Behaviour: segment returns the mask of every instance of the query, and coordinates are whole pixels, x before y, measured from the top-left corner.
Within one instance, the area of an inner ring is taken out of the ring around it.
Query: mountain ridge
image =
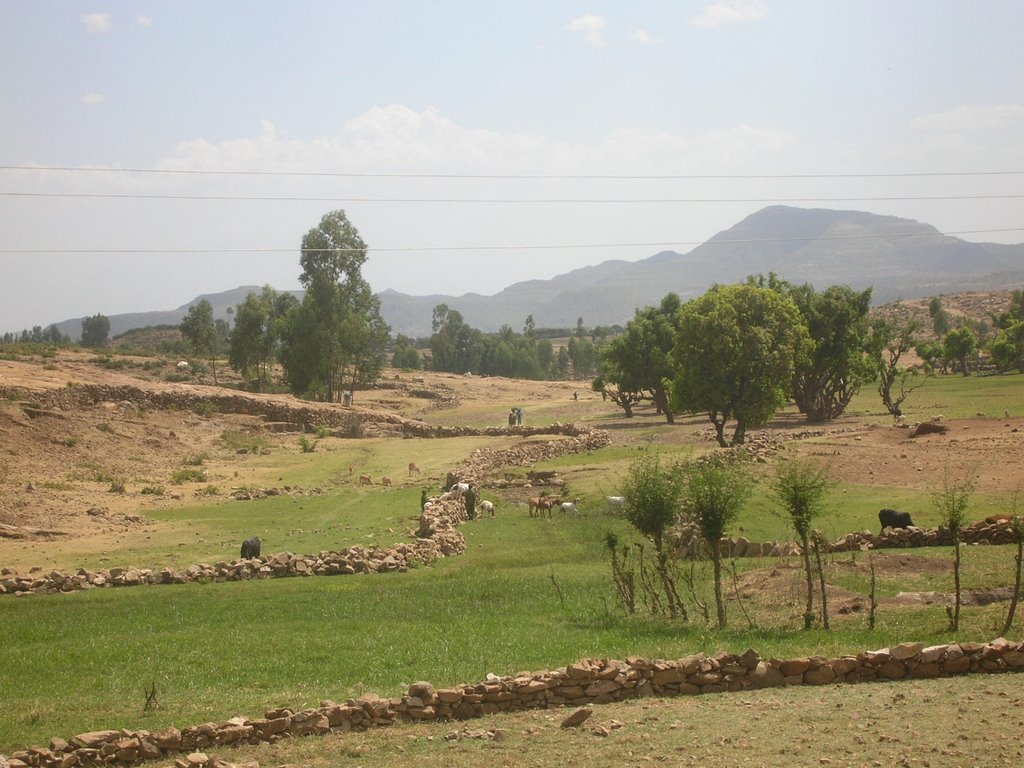
[[[504,325],[519,328],[530,314],[538,327],[572,327],[581,316],[587,325],[626,323],[638,307],[654,304],[671,290],[685,300],[697,297],[713,284],[743,281],[748,275],[771,272],[795,283],[809,282],[820,289],[837,283],[861,290],[872,286],[874,304],[964,290],[1003,289],[1024,284],[1024,244],[973,243],[940,233],[934,226],[903,218],[860,211],[797,208],[779,205],[763,208],[686,253],[664,250],[640,261],[608,260],[561,274],[547,280],[533,279],[515,283],[490,296],[481,294],[413,296],[389,289],[379,292],[383,315],[394,331],[415,337],[430,335],[433,307],[442,302],[461,313],[468,324],[492,332]],[[259,286],[244,286],[224,292],[199,296],[175,310],[109,316],[112,335],[146,325],[179,323],[191,306],[206,297],[219,318]],[[57,323],[61,331],[76,339],[80,333],[81,317]]]

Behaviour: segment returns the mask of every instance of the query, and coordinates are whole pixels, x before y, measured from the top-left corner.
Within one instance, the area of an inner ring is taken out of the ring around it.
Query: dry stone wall
[[[490,674],[481,682],[438,688],[428,682],[416,682],[402,696],[384,699],[372,694],[338,703],[324,700],[319,707],[298,711],[282,708],[267,711],[262,718],[236,717],[221,723],[205,723],[184,728],[169,727],[159,731],[112,729],[79,734],[67,740],[54,737],[47,746],[13,753],[8,761],[10,768],[126,765],[183,754],[182,765],[204,766],[211,762],[203,750],[235,744],[273,743],[285,738],[337,732],[360,731],[405,722],[470,719],[484,715],[530,709],[590,706],[638,698],[737,692],[764,688],[944,677],[976,673],[995,673],[1024,670],[1024,643],[999,638],[988,643],[956,643],[928,646],[916,641],[832,659],[818,656],[790,659],[764,659],[753,649],[741,654],[694,655],[675,660],[632,658],[624,660],[586,659],[556,670],[502,677]]]
[[[953,542],[952,536],[946,527],[921,528],[913,527],[907,528],[887,528],[877,534],[867,531],[849,533],[829,545],[832,552],[842,552],[854,550],[893,548],[910,548],[936,546],[951,546]],[[962,529],[961,534],[961,542],[967,544],[1014,544],[1015,540],[1011,521],[1006,518],[992,521],[986,520],[978,521]]]

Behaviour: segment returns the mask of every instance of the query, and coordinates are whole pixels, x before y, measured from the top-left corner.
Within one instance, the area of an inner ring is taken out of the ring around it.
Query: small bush
[[[225,430],[221,435],[221,439],[228,448],[237,452],[244,451],[250,453],[257,454],[269,445],[264,439],[247,434],[247,433],[235,430]]]
[[[62,444],[67,447],[74,447],[78,445],[81,441],[81,437],[77,436],[71,436],[61,441]]]
[[[219,487],[211,484],[207,484],[204,488],[198,490],[196,493],[197,496],[216,496],[220,494],[220,490]]]
[[[182,461],[183,466],[202,466],[209,457],[208,453],[202,452],[201,453],[185,457]]]
[[[110,434],[116,434],[114,429],[109,422],[104,421],[96,426],[99,431],[104,432]]]
[[[121,479],[112,479],[110,485],[109,492],[114,493],[126,493],[126,488],[125,481]]]
[[[323,438],[331,436],[331,428],[325,425],[321,425],[316,427],[315,434],[317,438]]]
[[[174,371],[164,375],[164,380],[171,383],[180,383],[189,381],[191,378],[190,374],[181,373]]]
[[[195,403],[192,408],[193,412],[200,416],[200,417],[207,418],[216,414],[219,409],[215,404],[203,401]]]
[[[205,482],[208,478],[208,472],[204,469],[184,469],[176,472],[172,475],[172,483],[178,485],[188,482]]]
[[[146,495],[162,496],[166,493],[162,486],[146,486],[141,489],[141,494]]]
[[[315,451],[316,445],[316,440],[310,440],[304,435],[299,438],[299,443],[302,453],[311,453]]]
[[[100,483],[106,483],[108,482],[113,483],[114,479],[112,475],[108,472],[100,470],[94,473],[94,481]]]
[[[74,490],[74,486],[68,483],[52,481],[41,483],[41,487],[49,490],[62,491],[69,491]]]

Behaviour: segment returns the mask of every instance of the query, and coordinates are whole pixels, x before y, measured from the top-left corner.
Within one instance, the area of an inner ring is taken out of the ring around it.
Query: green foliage
[[[165,493],[165,489],[161,486],[156,486],[150,485],[142,488],[140,492],[142,495],[146,495],[163,496]]]
[[[1000,329],[995,338],[990,343],[989,349],[992,361],[1000,371],[1006,371],[1014,369],[1024,373],[1024,321],[1008,321],[1006,326]]]
[[[660,553],[663,548],[663,536],[668,527],[672,525],[679,513],[683,490],[682,477],[674,468],[664,469],[658,455],[646,455],[639,458],[631,465],[620,492],[626,499],[623,510],[624,515],[628,522],[644,536],[652,540]]]
[[[209,455],[205,452],[200,452],[200,453],[187,456],[183,458],[182,463],[185,466],[202,466],[209,457]]]
[[[60,441],[64,446],[69,447],[75,447],[81,442],[82,438],[79,436],[71,436]]]
[[[679,318],[679,331],[673,353],[676,373],[673,383],[673,405],[680,410],[693,413],[705,412],[715,427],[719,445],[727,446],[724,430],[729,420],[737,421],[731,444],[743,444],[747,428],[765,424],[786,402],[797,366],[803,359],[810,340],[793,301],[772,289],[746,284],[713,287],[701,297],[683,306]]]
[[[409,337],[404,334],[398,334],[395,340],[392,351],[392,367],[414,370],[420,370],[422,367],[422,359],[417,349],[413,346],[412,341]]]
[[[719,543],[738,516],[749,494],[751,486],[748,477],[736,470],[718,466],[709,462],[687,466],[685,473],[685,492],[683,508],[698,524],[710,550],[713,563],[714,585],[718,626],[723,629],[727,624],[727,615],[722,591],[721,552]]]
[[[206,401],[199,401],[194,403],[191,410],[197,415],[204,418],[208,418],[218,413],[220,408],[214,403]]]
[[[126,493],[126,485],[124,480],[120,478],[113,478],[111,481],[109,491],[112,493]]]
[[[234,312],[235,324],[230,339],[228,359],[231,367],[246,379],[255,382],[257,391],[265,391],[269,388],[271,367],[279,348],[283,319],[298,302],[292,294],[275,292],[270,286],[265,286],[260,294],[250,292],[242,304],[237,305]]]
[[[892,414],[896,414],[911,392],[923,386],[928,376],[928,370],[919,378],[917,367],[900,367],[900,360],[915,346],[917,334],[920,330],[920,323],[914,320],[904,321],[877,318],[872,325],[872,343],[878,375],[878,392],[887,411]],[[894,388],[899,389],[894,394]]]
[[[459,312],[442,303],[433,309],[431,342],[431,370],[458,373],[472,372],[481,374],[538,380],[551,376],[554,357],[553,348],[549,339],[536,339],[528,321],[523,334],[518,334],[509,326],[503,326],[498,333],[486,334],[468,325]]]
[[[303,272],[299,279],[306,291],[301,303],[289,309],[280,325],[282,342],[280,358],[290,388],[296,394],[333,401],[340,401],[343,391],[369,385],[376,381],[384,364],[389,328],[380,315],[380,303],[361,274],[367,247],[342,209],[325,214],[317,227],[311,228],[303,238],[300,262]]]
[[[109,342],[110,321],[107,317],[101,314],[97,314],[93,316],[83,318],[81,322],[81,346],[89,348],[101,348],[107,346]]]
[[[846,286],[832,286],[820,293],[808,284],[785,291],[795,301],[811,339],[810,352],[797,367],[793,385],[794,398],[800,411],[811,421],[833,420],[842,414],[860,387],[873,379],[876,373],[875,361],[870,354],[868,314],[871,302],[871,289],[857,292]]]
[[[173,473],[171,480],[172,484],[179,485],[189,482],[206,482],[209,473],[204,469],[182,469]]]
[[[957,369],[965,376],[970,375],[970,360],[977,355],[978,347],[977,335],[969,328],[965,326],[949,331],[943,342],[943,356],[949,361],[956,361]]]
[[[103,421],[95,427],[100,431],[109,434],[116,434],[115,430],[109,422]]]
[[[315,451],[317,442],[314,440],[310,440],[307,436],[303,435],[299,439],[299,445],[302,453],[311,453]]]
[[[824,512],[824,498],[833,483],[828,465],[818,465],[812,461],[804,459],[791,459],[781,463],[776,470],[773,487],[776,497],[781,503],[800,541],[805,572],[806,592],[806,605],[804,615],[804,630],[812,629],[814,620],[814,583],[810,555],[813,520]]]
[[[932,502],[933,506],[939,514],[943,524],[957,541],[961,531],[967,522],[967,511],[972,497],[976,489],[976,481],[969,471],[962,480],[951,480],[947,474],[944,478],[943,487],[932,494]]]
[[[214,382],[217,382],[216,371],[216,357],[218,350],[218,332],[214,320],[212,304],[207,300],[203,299],[197,303],[190,306],[187,314],[180,325],[181,334],[188,340],[197,356],[209,359],[213,367]]]
[[[626,410],[627,416],[631,416],[631,407],[642,392],[649,392],[659,411],[665,415],[668,423],[675,423],[669,398],[669,384],[674,372],[672,364],[671,351],[679,330],[679,310],[682,303],[675,293],[668,293],[657,306],[637,310],[634,319],[628,322],[623,333],[605,346],[600,352],[602,388],[614,385],[616,392],[612,399]]]

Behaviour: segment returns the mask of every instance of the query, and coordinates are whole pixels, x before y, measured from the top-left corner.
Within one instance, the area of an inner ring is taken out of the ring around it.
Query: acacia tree
[[[824,512],[823,502],[826,494],[833,484],[828,466],[820,466],[808,460],[793,459],[781,463],[776,472],[772,485],[775,494],[789,518],[801,545],[805,572],[806,588],[806,605],[804,615],[804,630],[810,630],[814,621],[814,583],[812,566],[810,557],[813,520]]]
[[[109,318],[101,314],[97,313],[96,315],[83,318],[81,322],[81,346],[91,348],[101,348],[107,346],[109,341],[110,323]]]
[[[688,467],[685,473],[685,490],[683,508],[697,520],[703,536],[709,547],[713,564],[714,588],[719,628],[725,628],[727,624],[726,610],[722,592],[721,568],[722,552],[720,543],[728,528],[736,519],[748,495],[750,486],[747,477],[737,471],[704,463]]]
[[[380,315],[380,304],[360,272],[367,257],[367,247],[342,209],[327,213],[302,239],[300,263],[302,268],[300,282],[306,290],[302,303],[289,312],[283,335],[282,363],[293,391],[310,394],[322,394],[329,401],[339,400],[342,390],[373,382],[381,369],[389,330]]]
[[[181,333],[190,343],[196,356],[207,358],[211,361],[215,385],[217,383],[216,360],[218,348],[218,336],[213,314],[213,308],[208,300],[204,299],[190,306],[187,314],[180,324]]]
[[[714,425],[719,446],[728,447],[724,432],[727,423],[734,419],[736,423],[731,442],[735,446],[744,442],[747,429],[766,423],[786,402],[797,365],[802,361],[810,341],[795,304],[777,291],[750,284],[713,287],[701,297],[683,306],[679,312],[679,325],[673,350],[673,360],[676,373],[672,386],[672,403],[679,410],[692,413],[705,412]]]
[[[923,386],[929,375],[928,371],[913,385],[909,384],[911,378],[917,376],[917,368],[899,366],[904,355],[913,349],[917,343],[916,335],[921,331],[921,321],[913,320],[902,322],[885,318],[878,318],[872,325],[872,338],[875,351],[878,374],[878,392],[887,411],[894,415],[901,409],[901,405],[914,390]],[[898,394],[893,394],[894,386],[898,388]]]

